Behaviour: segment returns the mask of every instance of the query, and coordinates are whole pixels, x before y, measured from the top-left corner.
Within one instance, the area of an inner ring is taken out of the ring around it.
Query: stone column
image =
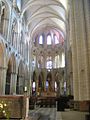
[[[73,89],[74,99],[77,100],[79,99],[79,95],[78,90],[79,90],[78,85],[78,75],[77,62],[77,51],[76,42],[75,29],[75,24],[74,11],[73,1],[71,1],[70,8],[70,40],[72,43],[71,49],[72,51],[72,58],[73,72],[73,87],[74,91]]]
[[[1,95],[5,94],[5,88],[6,76],[6,72],[7,68],[4,67],[0,67],[0,93]]]
[[[39,86],[38,88],[39,77],[39,73],[40,74],[38,70],[38,68],[36,73],[35,71],[36,75],[35,83],[36,85],[36,96],[38,92],[38,90]]]
[[[1,31],[1,21],[2,9],[2,2],[0,2],[0,33]]]
[[[24,82],[25,79],[23,75],[20,75],[19,78],[19,93],[22,94],[24,93],[24,84],[25,80]]]
[[[85,100],[87,97],[87,90],[86,81],[88,80],[87,71],[88,71],[87,68],[88,64],[87,66],[87,48],[86,41],[85,26],[85,21],[84,16],[83,12],[84,14],[83,8],[83,4],[82,0],[79,1],[77,0],[75,1],[74,2],[74,7],[75,13],[74,11],[75,15],[75,26],[76,38],[77,54],[77,61],[78,65],[77,63],[78,69],[78,78],[79,84],[78,82],[79,88],[79,100]]]
[[[72,54],[73,70],[73,80],[74,90],[74,94],[75,100],[87,100],[88,96],[88,94],[87,81],[89,80],[88,75],[88,67],[87,50],[86,37],[85,22],[84,11],[83,7],[84,5],[82,1],[83,0],[75,0],[75,1],[73,0],[72,3],[71,9],[72,11],[70,18],[71,18],[70,21],[71,19],[70,24],[71,22],[70,27],[71,25],[70,34],[70,39],[72,39]],[[78,94],[75,94],[76,93]]]
[[[86,35],[86,43],[87,47],[86,45],[87,49],[87,56],[88,62],[87,60],[88,66],[87,65],[88,71],[87,70],[88,77],[88,81],[87,79],[85,83],[87,87],[87,99],[89,99],[90,101],[90,1],[88,0],[84,0],[84,4],[83,2],[84,6],[84,11],[85,23],[86,27],[85,25],[86,29],[85,31]]]
[[[47,69],[45,69],[44,76],[44,91],[46,91],[46,86],[47,74]]]
[[[55,85],[55,80],[54,76],[55,76],[53,68],[51,74],[52,72],[52,91],[54,91]]]
[[[16,87],[17,75],[16,73],[12,72],[11,75],[11,81],[10,85],[11,83],[10,88],[10,94],[16,94]]]

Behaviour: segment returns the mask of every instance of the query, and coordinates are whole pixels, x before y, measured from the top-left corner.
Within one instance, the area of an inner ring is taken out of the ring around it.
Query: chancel
[[[90,58],[90,0],[0,0],[0,119],[14,119],[21,120],[19,119],[28,120],[69,120],[72,118],[76,120],[90,120]]]

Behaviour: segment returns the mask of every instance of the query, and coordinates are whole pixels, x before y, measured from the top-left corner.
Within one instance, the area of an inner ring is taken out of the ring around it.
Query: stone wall
[[[22,95],[16,96],[7,95],[9,96],[4,95],[6,96],[0,96],[0,103],[3,102],[7,105],[7,107],[6,112],[7,110],[10,115],[10,118],[25,118],[26,114],[26,99],[27,97]],[[4,116],[0,115],[0,118]]]
[[[90,101],[74,101],[74,110],[80,111],[89,112],[89,109]]]

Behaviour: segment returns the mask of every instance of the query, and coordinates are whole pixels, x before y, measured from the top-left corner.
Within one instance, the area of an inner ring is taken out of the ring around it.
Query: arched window
[[[48,69],[52,69],[52,65],[53,65],[51,57],[47,57],[46,68]]]
[[[62,68],[65,67],[65,55],[66,54],[62,53],[62,65],[61,66]]]
[[[46,82],[46,90],[48,90],[48,84],[49,84],[47,79]]]
[[[55,63],[54,67],[57,68],[61,67],[60,66],[60,57],[61,56],[57,55],[55,57]]]
[[[59,44],[59,41],[56,35],[54,35],[54,40],[55,44]]]
[[[43,35],[40,35],[39,40],[39,44],[41,44],[42,46],[43,42]]]
[[[55,91],[57,91],[57,82],[55,80]]]
[[[32,86],[33,87],[33,91],[35,91],[36,84],[34,80]]]
[[[47,37],[47,45],[51,45],[52,43],[51,35],[49,34]]]

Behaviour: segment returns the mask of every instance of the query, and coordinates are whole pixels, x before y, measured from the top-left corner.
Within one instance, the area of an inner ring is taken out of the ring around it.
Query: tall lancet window
[[[43,42],[43,35],[40,35],[39,40],[39,44],[41,44],[42,46]]]
[[[57,36],[55,34],[54,37],[55,44],[59,44],[59,41]]]
[[[52,43],[51,35],[49,35],[51,34],[47,35],[47,45],[51,45]]]

